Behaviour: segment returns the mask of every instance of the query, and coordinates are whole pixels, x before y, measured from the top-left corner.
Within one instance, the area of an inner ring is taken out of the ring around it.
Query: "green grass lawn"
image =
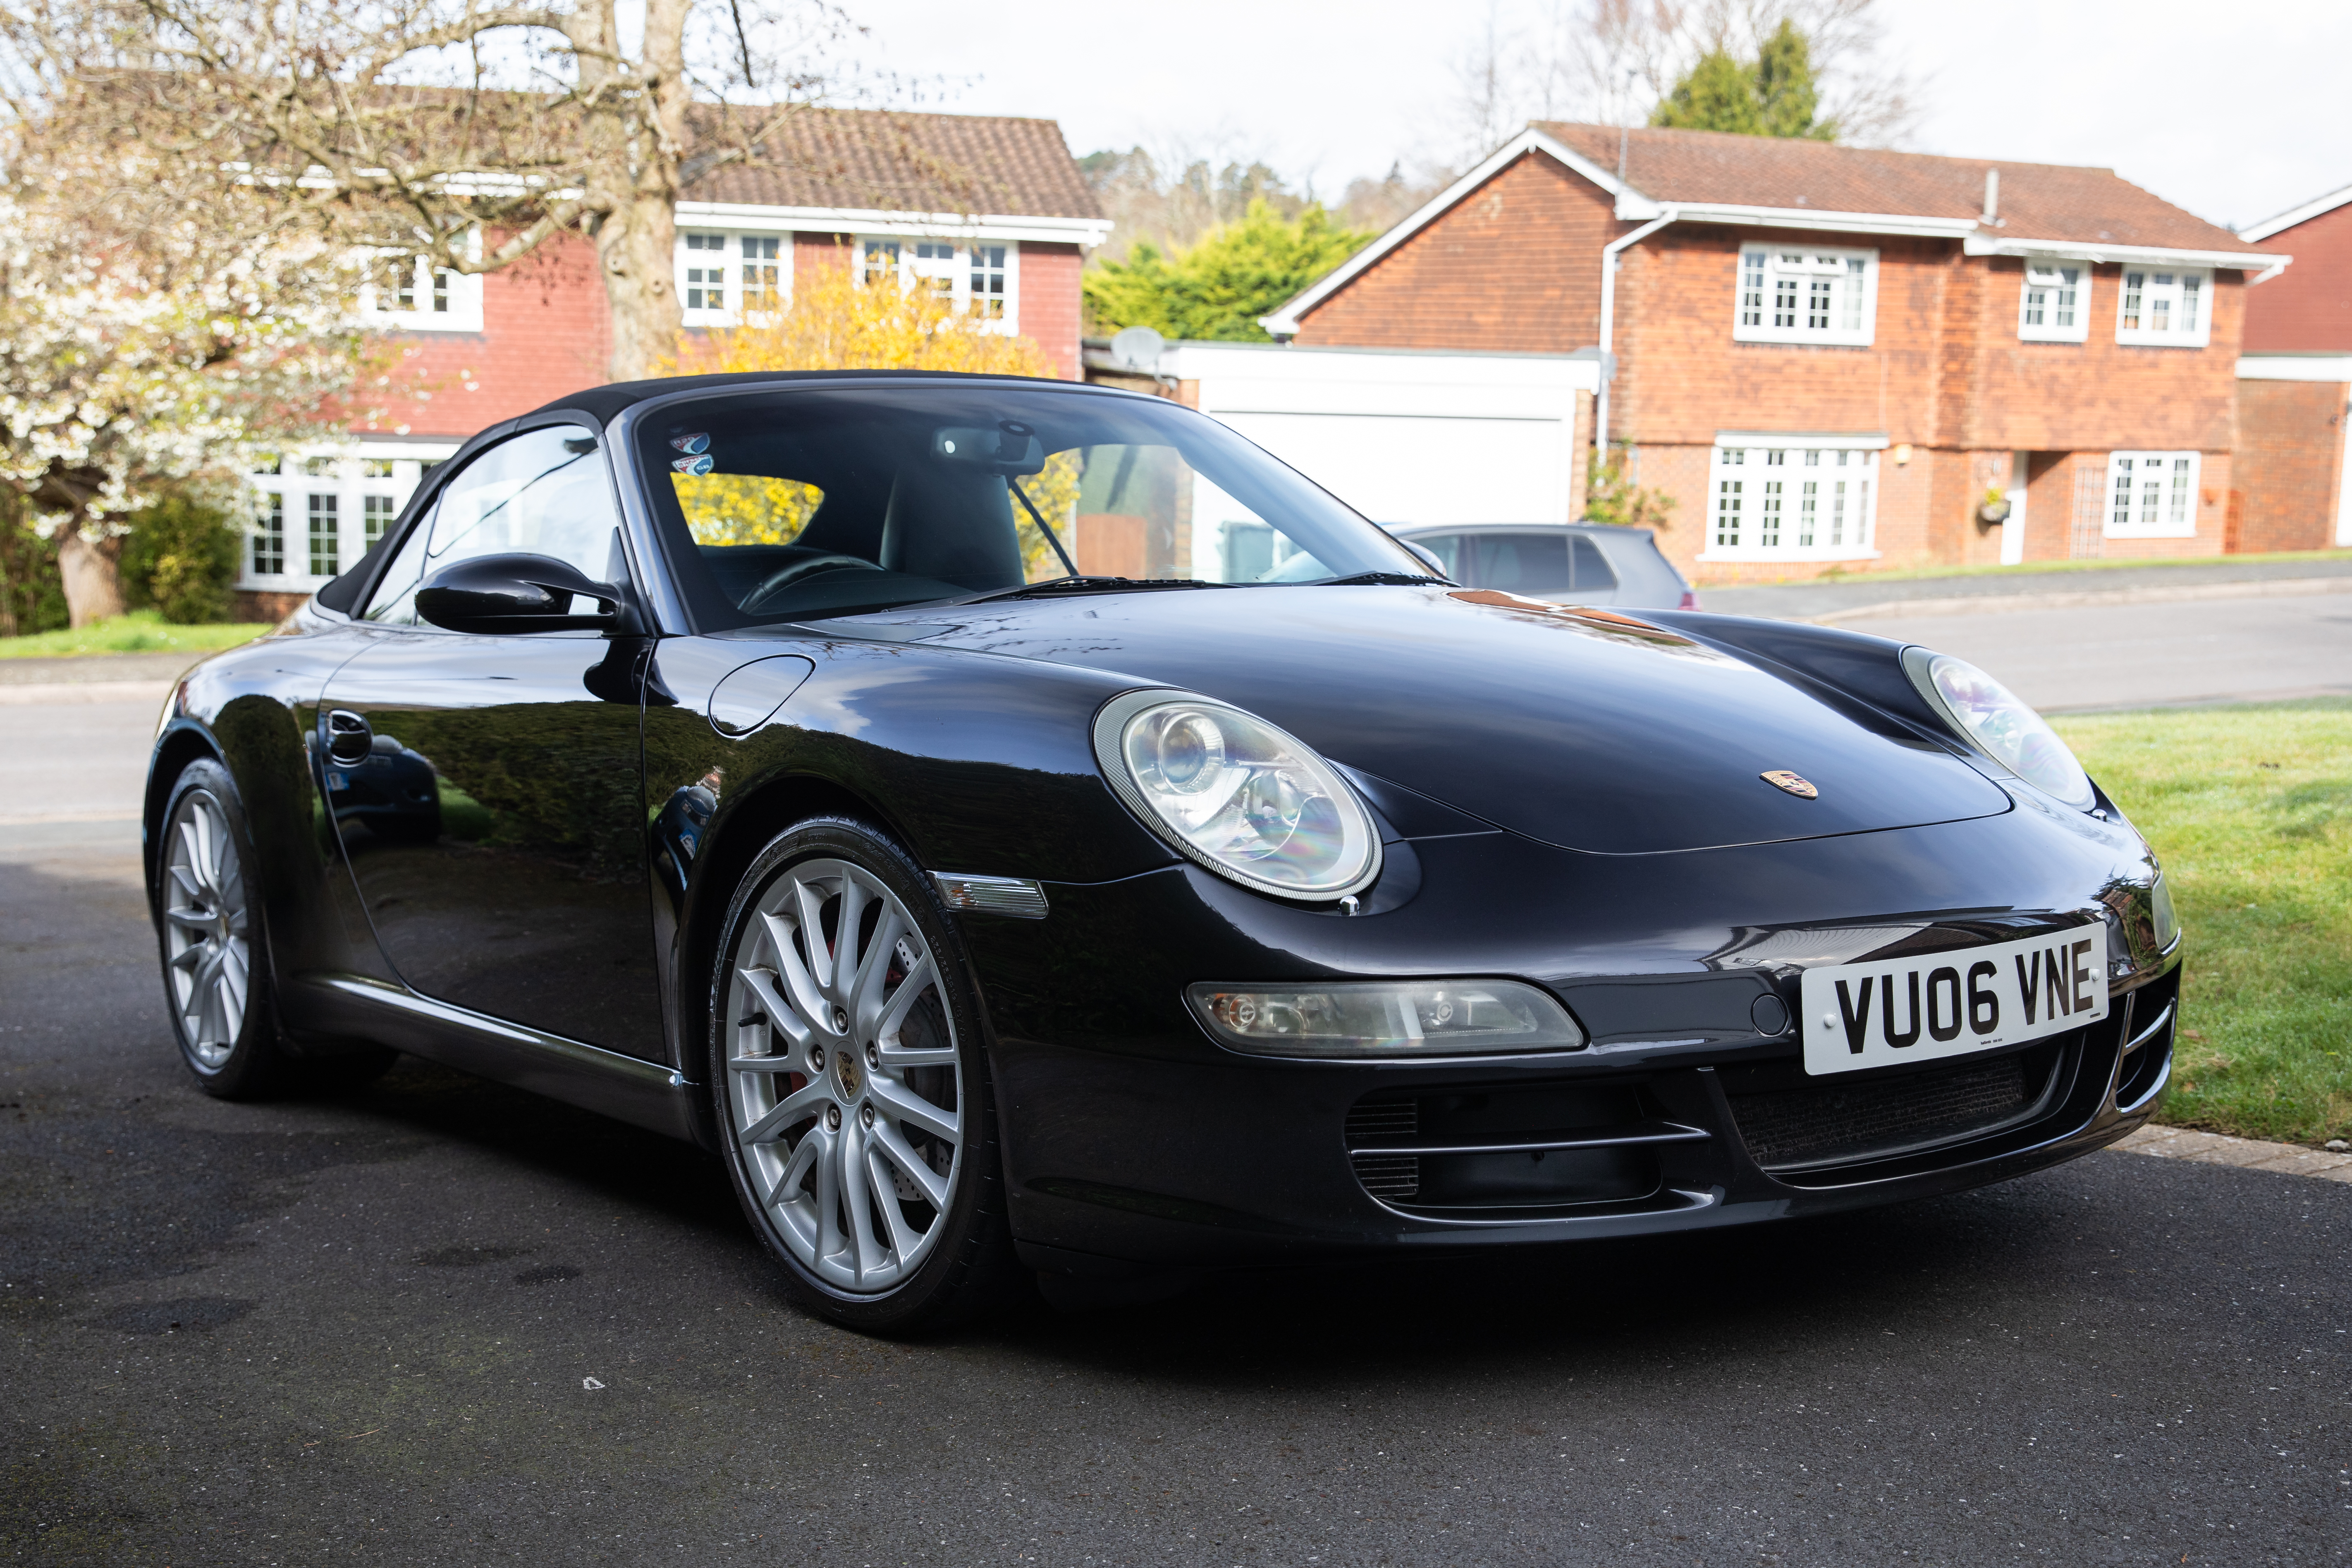
[[[2237,1135],[2310,1143],[2352,1135],[2352,700],[2332,699],[2231,708],[2053,717],[2054,725],[2157,849],[2172,886],[2188,942],[2181,1035],[2162,1121]]]
[[[224,623],[174,625],[164,622],[156,611],[136,611],[76,630],[64,630],[0,638],[0,658],[55,657],[166,651],[209,652],[242,644],[272,629],[272,623]]]

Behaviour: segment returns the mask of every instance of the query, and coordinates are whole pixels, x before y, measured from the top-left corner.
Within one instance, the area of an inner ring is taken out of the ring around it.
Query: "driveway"
[[[786,1307],[715,1164],[689,1148],[414,1060],[359,1096],[229,1106],[196,1094],[173,1059],[130,827],[111,820],[152,707],[0,704],[0,1553],[39,1563],[603,1563],[1365,1564],[2342,1563],[2352,1541],[2352,1185],[2111,1152],[2009,1185],[1883,1212],[1768,1229],[1592,1247],[1507,1265],[1243,1275],[1150,1309],[1063,1317],[1037,1306],[937,1342],[903,1346],[854,1337]]]

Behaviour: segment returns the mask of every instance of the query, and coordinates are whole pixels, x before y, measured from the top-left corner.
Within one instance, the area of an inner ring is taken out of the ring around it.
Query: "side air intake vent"
[[[1706,1131],[1660,1119],[1637,1087],[1538,1085],[1382,1092],[1353,1106],[1345,1121],[1349,1161],[1366,1193],[1393,1205],[1444,1217],[1534,1217],[1652,1201],[1662,1194],[1659,1151],[1665,1146],[1706,1142]]]
[[[1351,1152],[1350,1158],[1359,1180],[1373,1196],[1390,1200],[1412,1198],[1420,1189],[1420,1161],[1418,1155],[1358,1152],[1360,1145],[1381,1140],[1412,1140],[1418,1131],[1418,1102],[1407,1100],[1360,1102],[1351,1109],[1346,1121],[1346,1139]]]

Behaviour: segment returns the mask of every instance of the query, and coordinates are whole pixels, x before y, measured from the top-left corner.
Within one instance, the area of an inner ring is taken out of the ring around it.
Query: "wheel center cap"
[[[834,1060],[835,1072],[844,1098],[855,1099],[862,1088],[862,1073],[855,1053],[845,1049],[835,1054]]]

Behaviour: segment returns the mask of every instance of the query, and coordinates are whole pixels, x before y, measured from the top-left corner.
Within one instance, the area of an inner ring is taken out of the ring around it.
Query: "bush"
[[[154,607],[167,622],[185,625],[226,620],[242,547],[242,531],[228,513],[183,495],[173,495],[131,515],[119,565],[126,600],[131,608]]]
[[[1662,531],[1670,528],[1676,498],[1659,490],[1644,489],[1631,480],[1627,453],[1622,445],[1609,457],[1595,463],[1588,489],[1588,501],[1582,521],[1628,527],[1644,527]]]
[[[25,504],[14,490],[0,490],[0,636],[20,636],[64,628],[70,623],[54,547],[36,535],[25,523]]]

